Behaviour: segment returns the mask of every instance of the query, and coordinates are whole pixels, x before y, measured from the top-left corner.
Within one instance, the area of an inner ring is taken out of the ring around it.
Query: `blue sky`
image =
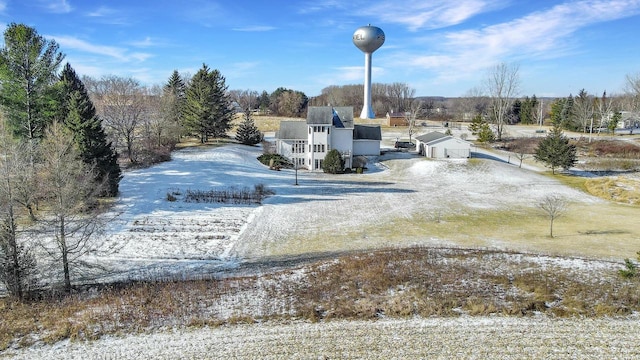
[[[111,74],[135,78],[145,85],[164,84],[174,69],[192,75],[204,64],[222,72],[230,89],[273,90],[280,86],[302,91],[309,96],[319,95],[325,86],[363,83],[364,56],[352,43],[353,32],[360,26],[371,24],[382,28],[386,35],[386,42],[373,56],[373,82],[403,82],[416,89],[416,95],[461,96],[474,87],[479,87],[489,68],[503,62],[520,65],[521,95],[566,96],[583,88],[590,93],[601,94],[605,89],[609,94],[622,92],[626,75],[640,74],[640,0],[533,1],[487,0],[436,0],[402,1],[374,0],[258,1],[250,0],[218,1],[112,0],[108,1],[68,0],[0,0],[0,29],[12,22],[33,26],[41,35],[57,41],[67,60],[79,74],[97,77]]]

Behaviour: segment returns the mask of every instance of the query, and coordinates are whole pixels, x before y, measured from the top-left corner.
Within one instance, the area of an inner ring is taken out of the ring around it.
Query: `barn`
[[[455,158],[470,158],[473,144],[467,141],[448,135],[438,132],[433,132],[416,137],[416,148],[419,154],[427,157],[436,159]]]

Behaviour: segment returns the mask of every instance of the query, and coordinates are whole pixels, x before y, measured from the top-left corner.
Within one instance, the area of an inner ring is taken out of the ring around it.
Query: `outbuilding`
[[[429,158],[439,159],[452,158],[470,158],[473,144],[467,141],[448,135],[438,132],[433,132],[416,137],[416,148],[418,153]]]

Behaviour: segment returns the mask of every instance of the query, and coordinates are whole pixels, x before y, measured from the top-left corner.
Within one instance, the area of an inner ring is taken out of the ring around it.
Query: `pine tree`
[[[111,196],[117,195],[121,177],[121,170],[117,161],[117,154],[113,149],[102,126],[101,122],[91,101],[84,85],[68,62],[62,71],[60,83],[61,98],[60,115],[64,122],[65,127],[72,131],[74,141],[80,153],[82,159],[88,166],[95,166],[96,182],[107,182],[104,195]]]
[[[163,102],[164,110],[163,112],[166,120],[175,128],[178,142],[180,136],[183,135],[181,129],[185,103],[185,96],[186,87],[184,81],[176,69],[174,71],[163,88]]]
[[[50,41],[39,35],[35,29],[22,24],[11,23],[4,32],[4,48],[0,50],[0,102],[8,117],[9,122],[15,135],[31,141],[42,137],[45,128],[52,120],[48,113],[48,108],[52,95],[51,88],[56,78],[56,73],[64,57],[58,50],[59,46],[55,41]]]
[[[205,63],[203,66],[193,77],[189,86],[186,90],[186,98],[183,121],[186,128],[190,131],[198,134],[202,143],[208,141],[209,136],[220,137],[225,135],[226,131],[230,129],[233,112],[229,105],[229,101],[226,93],[227,89],[224,78],[218,70],[211,71]]]
[[[555,124],[551,131],[539,144],[533,157],[538,161],[543,162],[552,170],[552,174],[555,174],[555,169],[559,168],[568,169],[574,165],[576,161],[576,146],[569,143],[569,139],[564,136],[560,127]]]
[[[490,126],[481,114],[477,114],[472,120],[472,121],[468,128],[472,133],[473,135],[477,136],[477,140],[482,143],[493,142],[495,139],[495,135]]]
[[[251,110],[247,109],[244,114],[244,118],[243,122],[239,125],[236,134],[236,140],[241,143],[245,145],[255,145],[259,143],[263,140],[263,134],[259,130],[255,124],[251,116]]]
[[[338,174],[343,172],[345,163],[340,153],[337,149],[331,149],[326,155],[322,163],[322,169],[324,173]]]

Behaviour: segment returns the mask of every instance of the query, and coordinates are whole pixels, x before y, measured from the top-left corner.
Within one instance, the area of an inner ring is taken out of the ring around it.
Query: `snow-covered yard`
[[[192,148],[175,152],[170,162],[126,173],[121,183],[121,195],[112,212],[109,226],[96,242],[100,246],[85,259],[103,266],[92,278],[76,278],[76,281],[109,281],[135,279],[192,278],[216,277],[220,274],[244,274],[255,261],[262,265],[253,271],[269,271],[269,259],[313,258],[317,254],[385,247],[418,245],[463,247],[472,246],[565,254],[612,259],[638,246],[636,230],[610,231],[616,246],[604,235],[598,238],[579,233],[552,240],[545,237],[546,219],[536,220],[540,227],[526,228],[524,221],[514,223],[525,227],[523,239],[509,238],[514,235],[503,228],[487,232],[474,224],[463,225],[473,218],[508,214],[496,222],[514,227],[512,216],[532,217],[536,202],[549,193],[561,194],[580,210],[579,219],[599,214],[606,202],[566,186],[546,176],[501,161],[481,160],[431,161],[403,153],[391,153],[371,159],[366,174],[331,175],[299,171],[297,187],[293,170],[271,171],[256,160],[262,149],[235,145],[214,148]],[[289,358],[355,357],[360,358],[568,358],[637,357],[640,351],[634,335],[640,330],[636,316],[627,319],[565,320],[544,318],[464,317],[453,319],[386,319],[379,321],[337,321],[315,324],[292,322],[195,329],[171,329],[157,333],[104,338],[93,342],[68,342],[8,351],[4,355],[22,358],[226,358],[230,357]],[[252,187],[261,183],[276,192],[259,205],[189,203],[182,201],[183,191]],[[612,269],[612,262],[588,260],[589,267]],[[586,240],[583,247],[558,245]],[[570,257],[565,268],[580,269]],[[175,201],[169,201],[167,194],[175,194]],[[606,249],[593,251],[590,246]],[[534,239],[530,233],[540,232]]]
[[[546,221],[538,216],[539,234],[543,244],[538,248],[535,242],[520,243],[475,229],[462,229],[454,220],[512,210],[535,212],[535,203],[548,193],[559,193],[580,206],[596,208],[605,202],[577,191],[541,174],[496,161],[480,160],[432,161],[401,153],[391,153],[371,160],[365,174],[332,175],[298,171],[298,186],[294,186],[295,174],[293,170],[273,171],[256,161],[261,148],[231,145],[217,148],[190,148],[175,152],[171,161],[148,168],[127,172],[121,183],[121,196],[110,215],[113,219],[97,243],[101,245],[86,259],[105,268],[92,276],[99,281],[174,277],[179,278],[197,278],[233,269],[243,262],[277,256],[298,256],[313,253],[407,245],[474,246],[532,251],[553,249],[553,244],[545,239]],[[276,193],[259,205],[186,203],[180,195],[187,190],[201,190],[252,187],[261,183]],[[177,194],[177,201],[169,201],[167,194]],[[566,253],[582,255],[579,248]],[[611,257],[623,258],[612,250]],[[398,223],[405,224],[404,228],[397,228]]]

